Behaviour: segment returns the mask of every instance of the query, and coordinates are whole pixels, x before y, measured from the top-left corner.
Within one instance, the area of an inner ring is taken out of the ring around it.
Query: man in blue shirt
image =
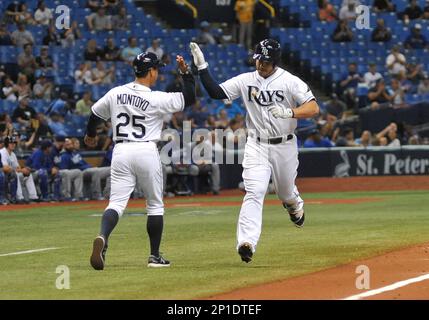
[[[59,98],[52,103],[48,109],[47,114],[51,115],[52,113],[56,113],[63,117],[63,118],[68,114],[66,113],[70,110],[68,101],[68,95],[66,92],[62,92]]]
[[[421,33],[422,27],[420,24],[416,24],[412,30],[410,35],[407,38],[404,44],[407,49],[424,49],[429,46],[429,44],[427,40],[423,34]]]
[[[33,173],[33,178],[40,183],[39,185],[42,196],[42,201],[47,201],[51,200],[49,196],[49,185],[53,182],[53,196],[52,200],[59,201],[60,197],[61,179],[58,168],[54,166],[54,162],[51,156],[52,142],[49,140],[44,140],[41,144],[40,148],[34,151],[30,157],[26,161],[26,165],[32,169]]]
[[[303,147],[306,148],[312,148],[323,147],[327,148],[332,147],[334,146],[332,142],[326,137],[322,137],[319,131],[320,130],[315,129],[310,132],[310,136],[305,140]]]
[[[229,119],[233,119],[238,114],[244,115],[245,113],[244,109],[240,107],[237,103],[227,99],[221,101],[224,103],[218,107],[215,112],[216,116],[217,115],[219,114],[221,110],[225,109],[226,113],[227,111],[228,117]]]

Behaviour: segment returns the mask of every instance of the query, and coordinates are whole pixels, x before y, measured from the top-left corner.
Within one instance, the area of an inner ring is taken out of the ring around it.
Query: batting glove
[[[190,45],[191,53],[193,57],[194,63],[199,71],[207,68],[208,67],[208,63],[205,60],[204,55],[197,43],[191,42]]]
[[[294,117],[294,113],[292,109],[289,108],[285,109],[281,107],[273,105],[268,108],[269,112],[277,119],[278,118],[287,119],[292,118]]]

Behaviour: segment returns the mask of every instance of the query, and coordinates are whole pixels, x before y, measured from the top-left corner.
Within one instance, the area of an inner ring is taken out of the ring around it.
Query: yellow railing
[[[181,5],[183,5],[187,7],[191,10],[193,14],[193,17],[195,20],[198,16],[198,12],[195,6],[192,5],[189,1],[185,0],[176,0],[176,4]]]
[[[273,6],[266,1],[264,0],[260,0],[259,2],[267,8],[270,12],[272,17],[274,18],[275,16],[275,10]]]

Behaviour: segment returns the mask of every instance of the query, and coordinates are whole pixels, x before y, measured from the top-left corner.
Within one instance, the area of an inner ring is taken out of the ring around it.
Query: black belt
[[[266,139],[262,139],[259,137],[257,137],[257,141],[260,142],[262,142],[270,144],[279,144],[283,142],[283,137],[270,138]],[[293,134],[288,134],[286,138],[286,141],[293,139]]]
[[[123,140],[119,140],[115,142],[115,144],[124,143],[139,142],[151,142],[149,141],[137,141]]]

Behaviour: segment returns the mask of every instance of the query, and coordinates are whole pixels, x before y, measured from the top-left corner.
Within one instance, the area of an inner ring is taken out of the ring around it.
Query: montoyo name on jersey
[[[272,105],[275,101],[280,102],[284,101],[284,94],[282,90],[261,90],[257,87],[253,86],[248,86],[248,102],[255,101],[258,105],[263,106],[268,106]]]

